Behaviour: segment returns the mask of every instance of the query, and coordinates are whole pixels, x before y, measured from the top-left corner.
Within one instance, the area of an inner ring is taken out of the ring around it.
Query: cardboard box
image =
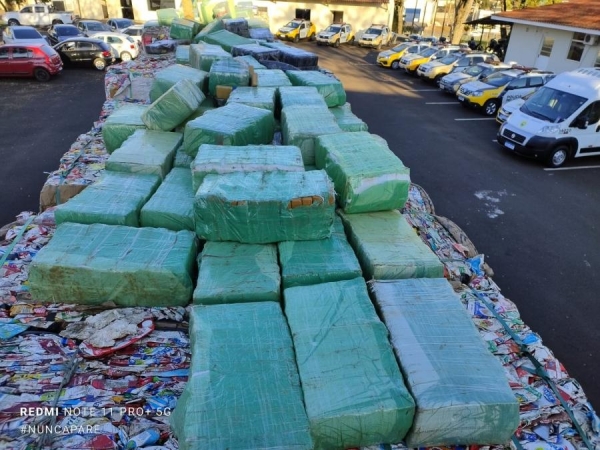
[[[229,97],[233,89],[231,86],[227,86],[219,85],[216,88],[216,98],[222,100],[227,100]]]
[[[256,73],[252,73],[250,80],[251,83],[250,83],[252,87],[254,87],[258,86],[258,78]]]

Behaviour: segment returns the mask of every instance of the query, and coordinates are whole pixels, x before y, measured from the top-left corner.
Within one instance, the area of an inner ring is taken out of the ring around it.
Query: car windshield
[[[496,72],[481,80],[489,85],[496,87],[504,86],[514,79],[515,77],[511,75],[505,74],[500,72]]]
[[[364,33],[366,34],[379,35],[382,33],[382,29],[374,28],[370,28]]]
[[[483,73],[485,69],[479,66],[469,66],[469,67],[463,70],[462,72],[470,76],[474,77],[479,75]]]
[[[39,39],[43,38],[40,33],[36,30],[35,29],[21,28],[13,28],[13,33],[15,38],[20,39]]]
[[[88,30],[93,31],[110,31],[110,28],[103,24],[102,23],[88,22],[87,24],[86,22],[87,28]]]
[[[340,31],[341,27],[339,26],[329,26],[325,31],[335,33],[333,34],[337,34]]]
[[[586,102],[586,98],[548,87],[542,87],[531,95],[521,107],[520,111],[537,118],[553,123],[560,123],[568,118]]]
[[[460,56],[458,55],[449,55],[439,60],[439,62],[445,65],[454,63],[455,62],[459,59]]]
[[[403,44],[401,44],[393,48],[392,49],[393,52],[398,52],[402,51],[410,46],[411,46],[411,44],[405,43]]]
[[[64,36],[76,36],[80,33],[79,30],[75,27],[57,27],[55,32],[59,35]]]
[[[286,27],[295,29],[299,27],[300,24],[298,22],[294,22],[292,21],[285,25],[285,27]]]
[[[132,25],[133,23],[134,22],[128,19],[117,19],[113,21],[118,27],[119,28],[124,28]]]
[[[424,57],[428,57],[433,55],[439,50],[435,48],[428,48],[426,49],[421,51],[419,54]]]

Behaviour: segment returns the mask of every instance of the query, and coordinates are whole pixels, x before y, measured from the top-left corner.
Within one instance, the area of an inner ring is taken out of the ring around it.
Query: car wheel
[[[121,60],[124,61],[131,61],[132,59],[132,57],[130,53],[128,52],[122,52],[120,56]]]
[[[46,70],[42,68],[36,68],[34,72],[34,76],[37,81],[46,82],[50,80],[50,73]]]
[[[52,21],[52,25],[63,24],[63,21],[58,19],[56,19]]]
[[[349,44],[354,46],[355,44],[356,46],[355,38],[353,37],[349,40]]]
[[[392,62],[391,67],[392,69],[397,70],[399,67],[399,60],[398,62],[397,60]]]
[[[18,26],[19,24],[19,22],[18,21],[14,19],[10,19],[8,22],[8,25],[11,26]]]
[[[570,150],[568,146],[564,145],[559,145],[554,148],[551,152],[547,161],[547,165],[550,167],[555,168],[561,167],[565,163],[569,156]]]
[[[337,48],[338,48],[340,44],[340,40],[338,39],[337,39],[334,44],[334,47]]]
[[[310,41],[315,41],[316,39],[316,33],[315,35],[314,33],[310,35],[309,40]]]
[[[296,35],[293,40],[294,43],[298,43],[299,41],[299,35]]]
[[[434,84],[439,85],[439,84],[441,80],[442,77],[443,79],[444,74],[440,74],[436,76],[435,75],[434,81],[433,79],[434,83]]]
[[[322,45],[322,43],[318,41],[317,40],[317,45],[320,46]]]
[[[98,70],[101,71],[105,70],[106,66],[106,63],[104,59],[100,58],[96,58],[93,62],[94,67]]]
[[[498,108],[498,100],[494,99],[490,99],[484,104],[483,111],[486,116],[494,116],[497,114]]]

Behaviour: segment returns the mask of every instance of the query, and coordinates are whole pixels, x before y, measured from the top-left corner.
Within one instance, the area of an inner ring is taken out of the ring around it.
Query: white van
[[[559,74],[530,96],[518,110],[512,113],[501,127],[497,136],[498,143],[506,148],[522,155],[543,160],[549,167],[560,167],[570,158],[600,155],[600,68],[583,68],[574,71]]]

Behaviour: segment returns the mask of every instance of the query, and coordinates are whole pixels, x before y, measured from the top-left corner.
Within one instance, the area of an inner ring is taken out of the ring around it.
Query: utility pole
[[[424,11],[420,29],[420,33],[422,36],[424,29],[425,20],[426,18],[427,8],[429,0],[424,0],[425,2]]]

